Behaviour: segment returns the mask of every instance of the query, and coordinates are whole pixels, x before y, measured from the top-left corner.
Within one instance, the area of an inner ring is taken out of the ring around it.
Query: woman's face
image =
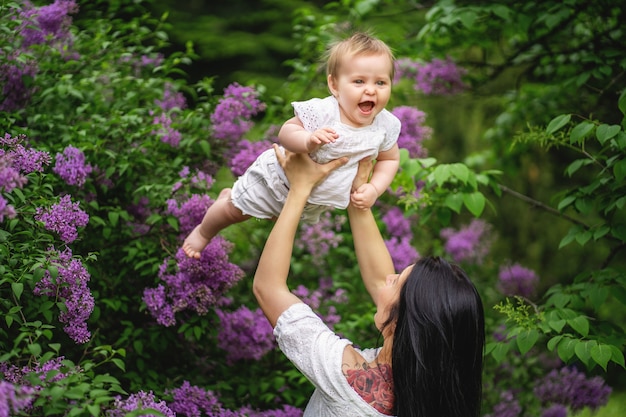
[[[377,308],[374,318],[376,327],[380,330],[388,317],[390,308],[398,301],[401,289],[404,283],[410,274],[415,264],[412,264],[407,267],[399,274],[391,274],[386,277],[386,285],[379,289],[379,294]]]

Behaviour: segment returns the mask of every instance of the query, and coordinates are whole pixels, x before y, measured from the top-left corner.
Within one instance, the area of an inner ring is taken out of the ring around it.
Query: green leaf
[[[435,169],[433,173],[434,179],[438,186],[440,186],[444,183],[450,178],[451,174],[449,169],[448,166],[444,165],[440,165],[435,168]]]
[[[575,354],[585,365],[589,365],[589,361],[591,358],[591,349],[598,344],[596,341],[591,340],[589,341],[580,341],[576,344],[575,349]]]
[[[599,344],[596,346],[592,347],[591,352],[591,358],[597,363],[606,371],[607,369],[607,365],[612,356],[613,353],[609,345],[603,344]]]
[[[622,159],[614,164],[613,167],[613,173],[615,177],[616,180],[621,182],[622,181],[626,178],[626,159]]]
[[[588,136],[595,127],[595,124],[590,122],[584,121],[575,126],[572,130],[570,134],[570,143],[577,143],[581,142],[584,138]]]
[[[23,283],[16,282],[12,282],[14,283],[11,283],[11,286],[13,293],[18,300],[19,300],[23,292],[23,287],[24,289]]]
[[[570,320],[567,320],[567,323],[576,331],[584,337],[588,336],[589,330],[589,322],[587,318],[583,316],[579,316],[575,318]]]
[[[115,211],[112,211],[108,212],[108,218],[111,225],[111,226],[116,227],[117,224],[119,219],[119,213]]]
[[[571,195],[566,197],[560,201],[557,207],[559,211],[561,211],[566,207],[576,200],[576,197]]]
[[[553,351],[555,348],[563,338],[563,336],[562,335],[558,335],[554,337],[553,337],[548,341],[547,346],[550,351]]]
[[[620,125],[615,125],[601,124],[596,130],[596,136],[600,143],[603,144],[610,139],[617,135],[621,129]]]
[[[457,193],[447,194],[444,204],[449,208],[458,214],[460,213],[461,208],[463,204],[463,197],[464,196],[459,193]]]
[[[558,345],[557,350],[558,355],[565,363],[569,362],[575,353],[576,340],[569,338],[563,338]]]
[[[504,359],[510,348],[510,345],[506,343],[498,343],[494,348],[491,353],[493,358],[499,363],[501,363]]]
[[[516,339],[517,345],[522,355],[529,351],[535,344],[537,342],[539,335],[538,331],[535,329],[528,329],[530,330],[525,330],[519,333]]]
[[[578,159],[569,164],[565,171],[568,176],[570,177],[583,166],[590,160],[584,159]]]
[[[460,163],[450,164],[450,170],[451,174],[460,180],[464,183],[467,183],[469,176],[470,172],[467,166],[463,164]]]
[[[565,115],[561,115],[557,116],[550,121],[546,129],[546,133],[551,134],[552,134],[560,129],[568,123],[570,122],[571,116],[570,114],[563,114]]]
[[[567,320],[561,319],[557,320],[552,320],[548,322],[548,324],[551,328],[560,333],[565,325]]]
[[[466,207],[475,217],[479,217],[482,213],[484,209],[486,202],[484,195],[480,192],[477,191],[473,193],[463,193],[463,201]]]
[[[125,371],[125,364],[121,359],[117,358],[113,358],[112,361],[117,367],[123,371]]]
[[[620,365],[624,368],[626,368],[625,362],[624,355],[620,349],[617,347],[612,345],[610,346],[612,354],[611,359],[611,360],[616,363]]]

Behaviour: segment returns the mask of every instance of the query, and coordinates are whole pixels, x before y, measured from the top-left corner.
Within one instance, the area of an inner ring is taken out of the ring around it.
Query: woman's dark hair
[[[461,268],[438,257],[424,257],[416,263],[401,290],[398,302],[392,307],[385,325],[395,327],[392,348],[392,365],[396,413],[397,417],[479,417],[482,392],[482,376],[484,337],[484,313],[481,299],[475,287]]]

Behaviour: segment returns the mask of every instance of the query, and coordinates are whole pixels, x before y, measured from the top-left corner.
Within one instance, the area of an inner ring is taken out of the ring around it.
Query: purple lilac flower
[[[38,72],[38,66],[36,62],[32,60],[28,60],[24,62],[19,62],[15,59],[0,65],[0,91],[2,92],[0,102],[0,111],[13,112],[24,108],[28,103],[32,95],[35,91],[32,81]]]
[[[567,417],[568,413],[568,409],[564,406],[560,404],[554,404],[549,407],[543,410],[541,416],[542,417]]]
[[[146,67],[150,66],[151,67],[156,67],[160,66],[163,62],[164,58],[163,54],[159,53],[156,53],[156,54],[152,56],[144,55],[141,56],[140,61],[142,66]]]
[[[64,42],[70,37],[69,30],[72,20],[68,15],[78,12],[78,6],[74,0],[56,0],[54,3],[46,6],[29,8],[23,11],[21,16],[25,21],[24,27],[22,28],[21,33],[24,39],[23,46],[26,47],[35,44],[41,44],[49,40],[56,42]]]
[[[0,191],[9,193],[16,188],[22,188],[27,182],[27,178],[20,173],[13,165],[13,158],[8,154],[3,154],[0,149]]]
[[[249,119],[265,109],[265,104],[258,100],[258,93],[251,87],[243,87],[237,83],[233,83],[224,90],[224,95],[219,101],[211,118],[213,125],[213,135],[215,139],[224,140],[239,141],[245,133],[250,130],[253,124]]]
[[[49,269],[45,271],[43,278],[35,286],[33,292],[37,295],[45,295],[58,298],[64,301],[65,309],[59,313],[59,321],[65,324],[64,331],[77,343],[85,343],[90,340],[91,334],[87,327],[87,322],[94,308],[94,299],[88,287],[90,275],[79,259],[73,259],[71,250],[67,247],[62,253],[51,247],[49,260],[57,267],[58,273],[56,277],[51,276]],[[56,260],[51,257],[58,256]]]
[[[14,149],[9,152],[13,159],[14,166],[19,169],[22,173],[26,174],[34,172],[42,172],[44,168],[43,165],[48,165],[51,161],[50,155],[44,151],[38,151],[32,148],[27,148],[21,145],[17,145]]]
[[[429,63],[418,66],[415,82],[415,88],[428,95],[451,95],[463,91],[466,87],[461,78],[465,74],[465,70],[459,67],[448,57],[446,60],[434,59]]]
[[[160,285],[155,289],[145,289],[143,299],[147,306],[149,311],[159,324],[166,326],[173,326],[176,322],[174,314],[188,309],[200,315],[206,314],[211,306],[216,305],[224,293],[243,277],[243,272],[238,266],[228,262],[228,255],[233,245],[217,235],[209,243],[201,253],[200,259],[188,258],[180,248],[176,255],[176,265],[172,274],[168,272],[169,259],[165,260],[159,271],[159,277],[165,283]]]
[[[167,206],[166,213],[173,215],[178,218],[181,239],[189,234],[197,225],[201,223],[203,217],[207,209],[213,204],[213,200],[209,196],[203,195],[193,194],[190,198],[179,205],[179,202],[173,199],[167,200]]]
[[[332,290],[332,281],[328,285],[324,279],[320,279],[319,288],[311,290],[303,285],[298,286],[291,292],[298,297],[321,317],[326,324],[331,328],[340,321],[341,316],[337,314],[336,307],[329,303],[344,304],[347,302],[347,296],[345,290],[342,289]],[[323,310],[327,311],[324,314]]]
[[[22,411],[29,409],[34,399],[35,390],[31,387],[27,386],[15,385],[0,379],[0,417],[8,417],[13,415],[17,415]]]
[[[564,367],[559,370],[553,370],[537,382],[534,389],[534,393],[544,405],[551,404],[560,404],[565,406],[569,406],[572,411],[579,411],[586,407],[595,410],[607,404],[610,394],[612,390],[599,375],[588,379],[585,374],[572,367]]]
[[[410,220],[405,217],[403,212],[398,206],[393,206],[381,217],[386,226],[386,228],[389,234],[394,237],[401,238],[405,237],[412,238],[413,234],[411,230],[411,225]]]
[[[85,162],[85,157],[83,152],[79,149],[72,146],[67,146],[63,151],[63,153],[57,153],[56,158],[56,163],[52,170],[57,174],[69,185],[83,186],[87,177],[92,173],[92,166]]]
[[[226,359],[228,363],[233,363],[239,360],[247,360],[251,359],[258,360],[277,346],[273,334],[273,329],[261,309],[257,308],[256,310],[252,311],[245,306],[241,306],[240,308],[232,312],[226,312],[219,309],[215,310],[221,322],[221,326],[218,337],[218,347],[226,351]]]
[[[394,265],[394,269],[399,272],[415,262],[419,258],[419,254],[415,248],[410,243],[411,238],[407,236],[401,238],[395,237],[384,241],[390,253]]]
[[[342,215],[333,215],[327,211],[320,216],[320,221],[315,224],[303,224],[298,238],[295,243],[295,246],[308,252],[312,255],[312,260],[315,265],[320,266],[324,264],[327,255],[331,247],[336,248],[343,240],[342,235],[336,232],[340,231],[342,226],[346,221],[346,217]]]
[[[165,112],[168,112],[172,110],[180,110],[185,109],[187,104],[186,100],[183,94],[175,90],[173,84],[167,82],[164,87],[163,100],[155,100],[155,104],[159,107]]]
[[[200,387],[191,385],[188,381],[184,381],[182,385],[178,388],[166,390],[165,394],[173,397],[172,401],[168,403],[169,408],[178,415],[182,415],[186,417],[200,417],[205,414],[208,415],[213,415],[214,411],[222,408],[222,405],[212,391],[208,391]]]
[[[0,196],[0,223],[3,222],[5,217],[11,219],[15,218],[17,214],[14,207],[12,205],[8,204],[8,202],[4,197]]]
[[[272,147],[272,142],[265,140],[253,142],[244,139],[239,141],[237,147],[237,153],[234,154],[230,160],[229,165],[232,173],[236,176],[241,176],[260,154]]]
[[[398,139],[398,146],[408,150],[410,157],[415,158],[425,158],[428,154],[427,149],[422,146],[422,142],[430,138],[432,134],[432,128],[423,125],[426,117],[425,113],[413,107],[407,106],[401,106],[393,109],[392,112],[401,122],[401,130]]]
[[[484,417],[517,417],[521,416],[522,409],[518,401],[515,397],[512,391],[508,390],[500,393],[500,402],[495,405],[491,414],[488,414]]]
[[[479,219],[473,219],[469,225],[461,228],[457,231],[452,228],[445,228],[441,230],[440,236],[446,240],[445,247],[445,251],[453,258],[455,262],[473,262],[480,265],[489,252],[491,244],[490,227],[486,222]]]
[[[151,391],[149,392],[139,391],[138,393],[130,395],[127,399],[123,400],[119,397],[116,398],[111,409],[107,410],[106,415],[108,417],[123,417],[127,415],[127,413],[134,411],[139,411],[147,409],[153,409],[160,412],[164,417],[176,417],[176,413],[168,407],[165,401],[158,400]],[[143,414],[142,412],[141,416],[156,417],[156,414]]]
[[[516,264],[500,266],[498,288],[505,296],[513,296],[517,295],[525,297],[529,297],[533,295],[537,283],[539,279],[535,272],[529,269],[522,267],[519,263],[514,263]]]
[[[153,125],[158,126],[158,129],[152,131],[151,134],[155,135],[160,137],[161,141],[174,147],[178,146],[183,135],[177,130],[172,127],[173,120],[171,115],[165,112],[153,118]]]
[[[61,240],[67,243],[73,242],[78,236],[77,228],[87,226],[89,219],[88,214],[81,210],[78,202],[72,204],[70,195],[62,196],[59,203],[52,205],[47,211],[40,207],[36,211],[35,219],[44,223],[46,229],[58,233]]]

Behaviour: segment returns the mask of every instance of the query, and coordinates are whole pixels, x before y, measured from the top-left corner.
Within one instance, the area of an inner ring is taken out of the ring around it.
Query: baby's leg
[[[188,257],[199,259],[202,251],[214,236],[218,234],[223,229],[233,224],[245,221],[251,217],[244,214],[237,208],[233,204],[230,198],[231,190],[227,188],[220,192],[218,198],[209,208],[206,212],[200,225],[196,226],[192,232],[188,235],[183,243],[183,250]]]

